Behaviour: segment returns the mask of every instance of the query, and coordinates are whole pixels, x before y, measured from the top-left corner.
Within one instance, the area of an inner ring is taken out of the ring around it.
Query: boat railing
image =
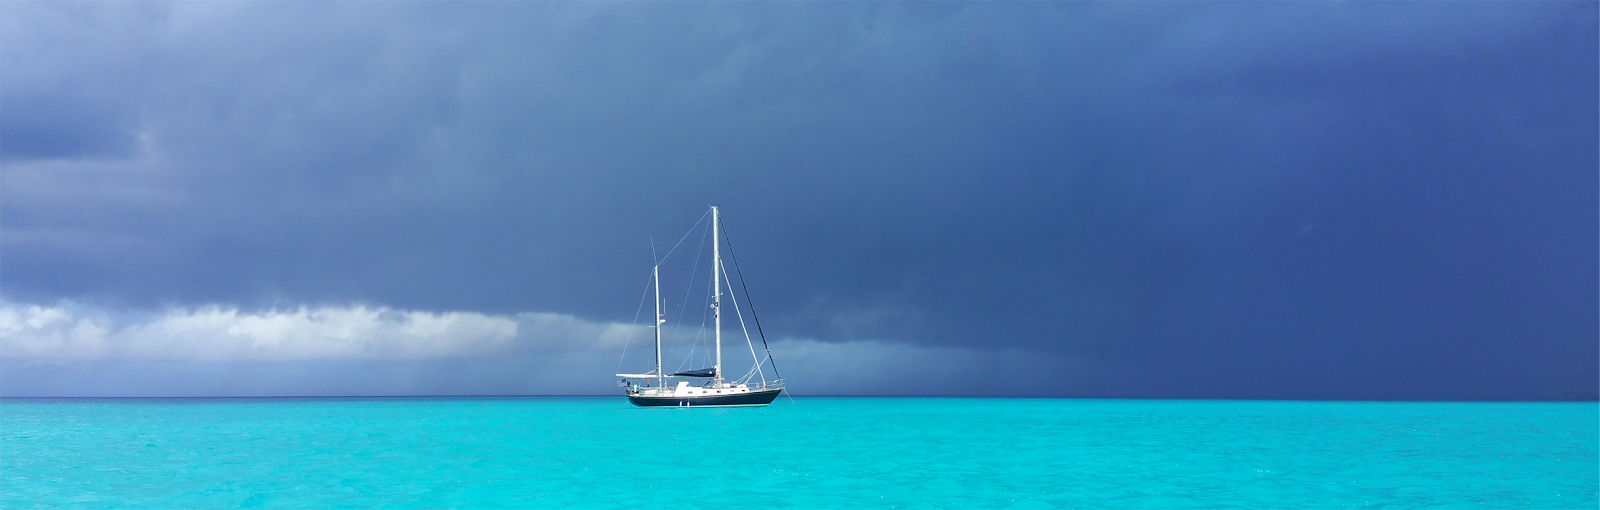
[[[760,391],[784,388],[784,380],[771,380],[763,382],[759,381],[747,382],[743,383],[750,391]],[[667,386],[663,387],[653,386],[632,386],[632,390],[649,390],[653,391],[669,392],[673,391],[674,386]],[[698,385],[691,385],[692,388]]]
[[[747,387],[751,390],[763,390],[783,388],[785,383],[781,380],[771,380],[766,382],[754,381],[746,382]]]

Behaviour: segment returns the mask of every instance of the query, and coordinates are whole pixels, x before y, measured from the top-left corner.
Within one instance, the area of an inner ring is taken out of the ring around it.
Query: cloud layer
[[[212,306],[132,316],[70,303],[51,306],[8,304],[0,308],[0,396],[225,396],[471,394],[614,394],[614,371],[644,372],[653,364],[648,328],[616,323],[592,323],[569,315],[538,313],[498,316],[459,312],[433,313],[354,305],[249,312]],[[1064,369],[1038,353],[919,346],[874,341],[836,342],[785,339],[772,345],[781,372],[766,368],[765,378],[788,377],[792,391],[815,394],[1048,394],[1061,388],[1034,385],[1048,373],[1074,381]],[[753,365],[743,340],[730,334],[724,347],[728,372],[738,374]],[[668,364],[696,363],[694,347],[683,343],[667,353]]]
[[[120,323],[109,314],[71,306],[42,307],[37,305],[0,307],[0,356],[24,359],[118,359],[227,361],[256,360],[429,358],[480,354],[508,348],[518,332],[518,323],[513,319],[458,312],[434,313],[363,307],[325,307],[251,313],[213,306],[189,310],[177,309],[135,323]],[[542,316],[530,316],[529,320],[550,321]]]
[[[0,297],[20,303],[95,302],[103,311],[64,310],[61,321],[18,308],[15,324],[46,320],[52,329],[16,346],[66,361],[199,354],[246,363],[388,363],[363,356],[386,349],[421,364],[543,350],[565,316],[579,329],[623,323],[650,262],[650,239],[676,238],[708,202],[720,204],[769,333],[890,356],[959,352],[1004,365],[1007,351],[1091,361],[1096,387],[1115,394],[1243,396],[1394,398],[1549,398],[1595,394],[1600,371],[1600,250],[1597,246],[1600,34],[1594,2],[1303,3],[554,3],[0,2]]]

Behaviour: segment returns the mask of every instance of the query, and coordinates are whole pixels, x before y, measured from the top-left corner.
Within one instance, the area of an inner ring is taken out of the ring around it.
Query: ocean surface
[[[1595,403],[1426,403],[786,397],[767,408],[701,409],[638,409],[615,397],[286,399],[0,399],[0,507],[9,508],[862,508],[1595,508],[1600,505],[1600,406]]]

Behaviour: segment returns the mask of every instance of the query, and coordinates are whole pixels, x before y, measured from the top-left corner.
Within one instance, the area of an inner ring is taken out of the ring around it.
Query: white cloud
[[[653,363],[649,329],[620,323],[593,322],[565,314],[529,312],[512,315],[397,310],[379,306],[327,306],[253,312],[222,306],[171,309],[157,314],[132,315],[65,302],[52,306],[0,304],[0,395],[19,396],[439,395],[454,394],[612,394],[617,371],[645,372]],[[780,339],[770,345],[780,370],[793,394],[1038,394],[1051,392],[1047,380],[1086,369],[1082,362],[1029,351],[930,346],[878,341],[830,342],[808,339]],[[764,356],[762,345],[744,346],[742,337],[725,335],[724,362],[728,374],[744,374],[754,363],[749,352]],[[667,345],[668,370],[708,366],[707,352],[687,348],[688,335]]]
[[[507,349],[518,334],[517,320],[467,312],[434,313],[365,306],[300,308],[284,311],[247,312],[216,306],[169,310],[162,314],[122,321],[108,312],[78,307],[69,303],[51,307],[6,305],[0,308],[0,357],[19,359],[97,359],[216,360],[381,359],[427,358],[469,355]]]

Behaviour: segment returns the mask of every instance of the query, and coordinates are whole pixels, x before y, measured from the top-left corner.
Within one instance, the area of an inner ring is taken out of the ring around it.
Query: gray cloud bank
[[[191,310],[173,310],[140,323],[120,324],[103,312],[81,317],[67,307],[26,306],[0,309],[0,351],[4,356],[33,359],[66,359],[277,360],[365,358],[421,358],[476,354],[504,347],[518,334],[518,320],[472,313],[399,312],[381,308],[353,307],[248,313],[214,307]],[[526,320],[574,322],[572,318],[531,315]],[[572,335],[580,339],[597,335]]]
[[[64,302],[52,307],[7,305],[0,313],[0,396],[111,397],[170,396],[438,395],[615,394],[613,371],[641,372],[653,362],[648,328],[616,323],[590,323],[566,314],[526,313],[508,317],[459,312],[433,313],[354,306],[251,312],[213,306],[129,317]],[[1018,351],[988,352],[963,348],[927,347],[871,341],[834,343],[786,339],[773,344],[795,392],[834,394],[1050,394],[1043,380],[1076,380],[1054,364],[1048,355]],[[755,364],[742,340],[728,343],[727,370],[736,374]],[[668,353],[669,364],[691,362],[683,345]],[[951,376],[973,372],[987,373],[977,380]],[[781,376],[768,366],[765,378]]]
[[[160,337],[156,329],[106,329],[101,344],[14,345],[66,354],[5,364],[7,386],[42,391],[94,377],[184,392],[183,377],[132,376],[190,371],[247,389],[301,369],[417,382],[327,391],[580,390],[518,371],[511,359],[408,343],[407,329],[449,316],[458,327],[481,327],[474,350],[508,338],[468,318],[515,321],[522,336],[529,310],[595,325],[624,322],[650,260],[647,239],[677,236],[706,203],[720,203],[769,330],[820,353],[830,346],[980,359],[1012,373],[1042,374],[1024,384],[1050,394],[1320,398],[1594,398],[1600,378],[1600,283],[1596,15],[1593,2],[1481,3],[209,3],[2,2],[0,22],[0,293],[19,310],[76,302],[96,316],[138,315],[199,322],[280,313],[378,314],[369,325],[390,343],[338,344],[339,334],[307,325],[282,342],[330,355],[233,357],[219,361],[92,357]],[[964,391],[958,384],[932,385],[880,362],[882,392]],[[550,374],[588,363],[576,350],[527,373]],[[383,361],[345,355],[363,349],[392,353]],[[285,375],[288,385],[335,379]],[[1046,359],[1053,368],[1007,360]]]

